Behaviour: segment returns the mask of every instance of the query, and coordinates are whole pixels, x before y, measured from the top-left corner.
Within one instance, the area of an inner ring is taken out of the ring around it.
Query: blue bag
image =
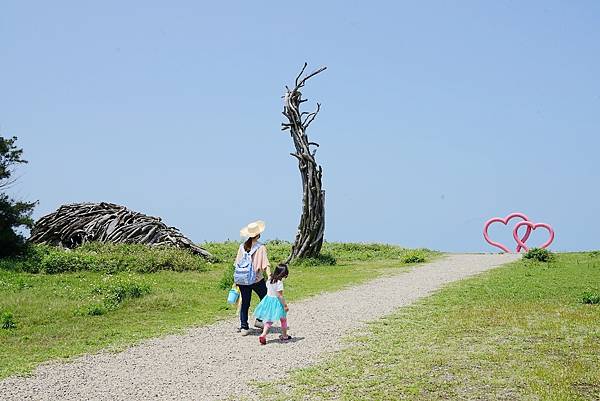
[[[229,290],[227,301],[230,304],[235,304],[237,301],[240,295],[236,287]]]
[[[256,273],[254,270],[252,263],[252,256],[262,245],[261,243],[257,242],[251,249],[248,253],[243,248],[243,244],[239,245],[242,249],[243,255],[239,262],[235,264],[234,275],[234,283],[240,285],[249,285],[253,284],[256,280]]]

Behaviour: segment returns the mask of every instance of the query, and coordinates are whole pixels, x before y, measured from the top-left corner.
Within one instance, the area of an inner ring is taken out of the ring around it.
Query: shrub
[[[104,305],[109,309],[113,309],[119,306],[124,300],[129,299],[139,298],[149,293],[150,293],[150,287],[146,284],[142,284],[131,281],[119,281],[110,285],[98,286],[93,289],[93,293],[102,295],[104,299]]]
[[[104,315],[107,311],[105,307],[101,304],[92,304],[94,305],[90,305],[83,309],[84,310],[77,313],[81,315],[96,316]]]
[[[45,245],[31,245],[25,255],[21,257],[8,259],[0,259],[0,268],[33,273],[43,272],[49,274],[86,270],[114,273],[122,271],[153,272],[161,270],[186,271],[204,271],[209,263],[201,257],[182,249],[166,247],[151,247],[139,244],[117,244],[89,243],[72,250]]]
[[[296,260],[291,264],[294,266],[332,266],[336,265],[337,261],[336,257],[329,253],[323,253],[318,256],[313,258],[301,258]]]
[[[523,258],[540,262],[547,262],[551,261],[553,256],[551,252],[546,249],[538,248],[531,248],[529,251],[524,254]]]
[[[234,282],[233,280],[234,268],[233,264],[228,264],[230,265],[227,265],[223,272],[223,274],[219,282],[219,288],[223,290],[225,290],[229,289],[233,286]]]
[[[92,294],[100,296],[100,302],[96,302],[78,309],[75,312],[76,315],[83,315],[96,316],[103,315],[109,311],[117,309],[125,300],[139,298],[151,292],[150,286],[146,284],[128,280],[129,279],[117,279],[116,282],[104,285],[93,287]]]
[[[585,304],[600,304],[600,293],[586,292],[582,295],[582,303]]]
[[[403,263],[408,263],[406,264],[415,263],[422,263],[426,261],[426,256],[423,250],[410,250],[405,253],[401,258]]]
[[[97,266],[97,260],[92,255],[77,253],[66,250],[62,252],[53,252],[42,258],[40,265],[40,270],[41,270],[48,274],[53,274],[71,271],[86,270],[96,270]]]
[[[0,313],[0,324],[2,329],[15,329],[16,325],[14,321],[12,313],[11,313],[7,311],[4,311]]]
[[[336,264],[343,262],[372,260],[383,259],[401,259],[406,253],[406,249],[398,246],[385,244],[371,243],[338,243],[324,242],[318,264],[323,265],[334,265],[333,258]],[[216,243],[208,242],[201,245],[220,260],[228,264],[232,263],[236,256],[240,242],[229,241],[222,243]],[[272,265],[276,265],[286,259],[290,253],[292,245],[290,242],[279,240],[273,240],[265,242],[268,249],[268,256]],[[303,263],[307,265],[314,265],[318,260],[311,260]],[[427,250],[422,249],[418,250],[425,256]]]
[[[322,252],[331,254],[336,257],[338,261],[361,261],[382,259],[401,258],[405,251],[402,247],[387,244],[367,243],[332,243],[324,242]]]

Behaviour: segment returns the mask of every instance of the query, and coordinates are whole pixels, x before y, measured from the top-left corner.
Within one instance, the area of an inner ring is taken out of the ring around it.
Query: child
[[[281,324],[282,334],[279,338],[284,342],[292,338],[287,333],[287,313],[289,310],[288,306],[283,296],[283,284],[282,280],[288,277],[289,272],[287,264],[280,264],[275,269],[273,273],[267,281],[267,294],[256,307],[254,313],[255,317],[265,322],[262,334],[259,337],[260,344],[265,345],[268,332],[274,321],[280,320]]]

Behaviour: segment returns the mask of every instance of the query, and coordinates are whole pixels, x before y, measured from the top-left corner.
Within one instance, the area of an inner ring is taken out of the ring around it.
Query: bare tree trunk
[[[285,102],[283,114],[287,119],[288,123],[282,123],[282,130],[289,130],[295,146],[296,152],[290,154],[297,159],[302,180],[303,192],[303,209],[298,229],[291,253],[286,262],[290,261],[296,258],[309,257],[315,257],[319,255],[323,243],[325,223],[325,192],[322,188],[322,167],[318,165],[315,159],[316,148],[320,145],[314,142],[310,142],[306,133],[309,126],[315,119],[320,110],[319,102],[314,112],[300,112],[300,105],[308,100],[303,99],[299,89],[303,87],[306,81],[326,69],[326,67],[321,67],[312,73],[302,77],[307,66],[306,62],[295,81],[295,86],[292,90],[286,86]]]

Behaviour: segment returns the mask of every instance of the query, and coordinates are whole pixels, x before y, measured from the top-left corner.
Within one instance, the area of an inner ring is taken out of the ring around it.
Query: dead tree
[[[296,150],[291,155],[297,159],[302,180],[303,192],[303,200],[302,213],[295,240],[290,254],[286,263],[296,258],[315,257],[319,255],[323,243],[325,223],[325,192],[322,188],[322,167],[315,161],[315,154],[319,144],[309,141],[306,131],[321,109],[318,102],[315,112],[301,112],[300,105],[308,100],[303,98],[300,90],[305,84],[307,80],[325,70],[324,66],[303,77],[307,64],[305,63],[300,73],[296,78],[293,90],[286,86],[283,114],[289,121],[282,123],[282,130],[289,130]]]

